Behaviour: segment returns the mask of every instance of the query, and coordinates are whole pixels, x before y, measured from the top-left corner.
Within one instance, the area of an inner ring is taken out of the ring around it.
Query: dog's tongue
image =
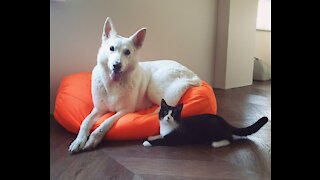
[[[114,81],[118,81],[120,78],[120,73],[116,72],[113,71],[110,75],[111,80]]]

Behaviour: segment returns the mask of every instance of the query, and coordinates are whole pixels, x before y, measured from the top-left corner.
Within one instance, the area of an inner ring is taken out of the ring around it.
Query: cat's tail
[[[231,125],[231,128],[233,135],[242,136],[247,136],[252,134],[256,132],[268,122],[268,118],[267,117],[263,117],[258,120],[258,121],[251,125],[247,127],[243,128],[239,128],[233,127]]]

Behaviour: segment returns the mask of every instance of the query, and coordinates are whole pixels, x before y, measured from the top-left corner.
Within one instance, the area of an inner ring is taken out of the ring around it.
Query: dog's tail
[[[189,72],[186,78],[187,82],[189,86],[200,86],[201,84],[201,80],[195,73],[191,72]]]
[[[194,75],[189,81],[190,85],[195,86],[200,86],[201,84],[201,79],[196,75]]]

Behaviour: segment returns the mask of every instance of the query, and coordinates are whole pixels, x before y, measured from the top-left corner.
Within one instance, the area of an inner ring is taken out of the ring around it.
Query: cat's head
[[[178,124],[180,121],[181,117],[181,113],[183,106],[183,104],[180,104],[177,106],[176,107],[167,105],[167,104],[163,98],[161,101],[161,108],[159,112],[159,117],[160,123],[169,124]]]

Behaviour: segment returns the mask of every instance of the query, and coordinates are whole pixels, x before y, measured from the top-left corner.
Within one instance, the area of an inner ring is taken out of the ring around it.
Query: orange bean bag
[[[80,128],[81,123],[92,110],[93,106],[91,91],[91,72],[85,72],[70,75],[63,78],[58,89],[56,99],[54,113],[54,117],[64,128],[73,133],[77,134]],[[150,136],[159,134],[159,129],[158,114],[151,114],[159,106],[155,105],[153,107],[128,114],[119,119],[105,136],[106,139],[111,140],[135,140],[144,139]],[[217,111],[216,100],[214,93],[210,85],[203,81],[201,87],[193,87],[187,90],[178,103],[184,103],[182,114],[183,117],[204,113],[209,113],[216,114]],[[99,119],[93,127],[92,131],[100,125],[107,118],[115,113],[107,113]]]

